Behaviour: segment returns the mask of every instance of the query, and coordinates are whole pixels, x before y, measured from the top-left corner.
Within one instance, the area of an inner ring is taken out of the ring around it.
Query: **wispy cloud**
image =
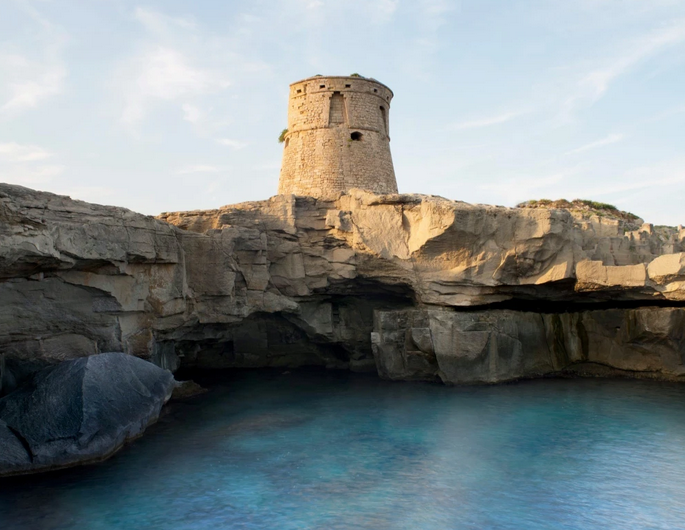
[[[212,195],[222,188],[226,181],[226,178],[219,178],[211,181],[206,184],[204,191],[207,194]]]
[[[190,29],[194,30],[197,26],[196,22],[191,17],[173,17],[157,11],[139,6],[134,11],[134,18],[142,24],[149,31],[162,34],[167,33],[170,29],[175,28]]]
[[[229,33],[218,35],[213,33],[193,17],[170,15],[153,9],[137,7],[130,16],[141,33],[134,53],[120,63],[115,72],[112,88],[121,105],[117,110],[119,120],[134,136],[141,136],[146,125],[155,123],[154,118],[160,116],[179,118],[191,125],[196,135],[208,139],[220,137],[231,120],[227,112],[232,106],[227,104],[227,99],[238,97],[239,92],[233,83],[234,79],[253,79],[257,73],[262,74],[269,68],[264,61],[249,59],[256,38],[249,29],[259,24],[259,20],[250,20]]]
[[[376,9],[388,16],[390,16],[394,14],[396,10],[400,0],[381,0],[376,3]]]
[[[222,132],[231,122],[232,120],[216,112],[213,107],[205,108],[199,104],[190,104],[186,103],[181,106],[183,120],[191,124],[198,135],[206,138],[210,138]]]
[[[587,197],[599,197],[603,200],[616,204],[643,217],[646,221],[661,224],[685,224],[685,217],[681,209],[682,198],[685,194],[685,159],[680,158],[665,161],[651,165],[634,168],[605,181],[606,183],[587,190]]]
[[[65,171],[65,166],[61,165],[6,165],[2,164],[0,167],[0,181],[8,183],[30,186],[42,185],[50,182]]]
[[[497,192],[499,194],[519,200],[532,197],[540,190],[544,190],[553,186],[555,187],[569,177],[578,172],[577,168],[568,168],[555,173],[533,177],[526,177],[518,175],[511,176],[505,180],[493,183],[480,185],[480,189]]]
[[[571,94],[562,102],[562,111],[567,115],[581,107],[591,105],[600,99],[607,91],[614,80],[630,71],[643,61],[667,48],[685,42],[685,19],[681,19],[637,39],[630,43],[625,43],[622,47],[623,52],[604,59],[601,64],[581,73]]]
[[[669,118],[685,112],[685,104],[679,105],[671,108],[659,113],[648,120],[649,121],[656,121]]]
[[[279,170],[281,167],[281,161],[276,161],[268,162],[256,165],[252,169],[258,171],[270,171]]]
[[[685,159],[668,161],[655,165],[638,167],[625,172],[621,175],[619,179],[610,179],[616,183],[611,183],[594,187],[587,190],[588,196],[602,196],[643,189],[654,189],[662,187],[667,187],[685,183]]]
[[[5,97],[3,103],[0,107],[0,115],[16,115],[28,109],[35,108],[44,100],[62,92],[66,75],[66,69],[61,60],[55,57],[47,57],[41,60],[32,60],[25,56],[19,55],[0,55],[0,77],[5,79],[4,88]]]
[[[207,173],[214,173],[219,172],[225,170],[225,168],[209,165],[205,165],[199,164],[197,165],[193,165],[185,166],[177,171],[178,174]]]
[[[624,139],[624,134],[611,134],[606,137],[602,139],[595,141],[574,149],[568,151],[563,154],[567,155],[576,154],[604,146],[617,143]]]
[[[437,62],[437,54],[447,39],[440,30],[449,22],[450,17],[460,10],[460,2],[448,0],[417,0],[413,2],[403,4],[404,8],[410,13],[412,26],[407,33],[408,38],[399,43],[398,56],[402,57],[399,66],[405,74],[426,81],[435,79]]]
[[[56,192],[72,197],[73,199],[85,201],[97,204],[109,204],[111,200],[116,194],[115,190],[111,188],[99,186],[74,186],[72,187],[66,187]]]
[[[648,214],[652,221],[660,219],[664,222],[669,216],[659,211],[658,205],[667,200],[675,204],[685,191],[685,159],[678,158],[651,165],[647,165],[613,173],[607,169],[585,164],[568,167],[561,167],[549,173],[544,172],[509,175],[497,182],[479,185],[479,189],[486,190],[491,197],[499,197],[509,204],[514,204],[523,200],[542,197],[550,199],[564,198],[569,199],[577,197],[604,200],[613,204],[621,203],[629,210],[639,214]],[[670,223],[679,222],[672,215]],[[604,178],[596,178],[601,174]]]
[[[28,186],[33,186],[47,184],[60,175],[65,171],[65,166],[57,163],[45,164],[46,160],[54,156],[52,153],[39,146],[26,144],[20,144],[16,142],[0,143],[0,181],[10,183]]]
[[[455,11],[459,9],[459,3],[449,0],[419,0],[418,5],[424,15],[431,18],[433,25],[441,25],[445,22],[444,18],[446,14]]]
[[[242,149],[248,145],[247,143],[231,139],[225,138],[220,138],[215,141],[220,144],[237,150]]]
[[[145,52],[133,61],[128,72],[130,81],[126,87],[126,104],[120,120],[127,124],[135,124],[144,117],[150,105],[157,100],[170,102],[189,97],[215,93],[228,87],[230,83],[221,72],[195,67],[188,58],[178,51],[170,48],[159,46]],[[185,115],[192,118],[197,115],[190,106],[185,108]]]
[[[487,127],[501,124],[515,119],[527,113],[529,111],[509,111],[501,114],[478,119],[454,123],[447,126],[447,129],[452,130],[460,130]]]
[[[399,0],[377,0],[370,2],[367,0],[349,0],[346,2],[340,2],[336,0],[296,0],[290,4],[310,17],[309,22],[312,23],[326,19],[335,18],[339,18],[347,12],[352,13],[357,16],[362,12],[367,22],[376,23],[384,23],[389,21],[395,13],[399,4]]]
[[[181,107],[183,114],[183,119],[188,122],[193,124],[197,124],[204,118],[204,114],[201,109],[194,105],[188,104],[183,104]]]
[[[325,5],[323,1],[321,0],[304,0],[303,5],[305,9],[309,9],[311,10],[320,8],[324,6]]]
[[[34,145],[24,145],[13,142],[7,143],[0,143],[0,161],[11,162],[29,162],[43,160],[53,155],[44,149]]]
[[[0,51],[0,117],[13,117],[29,109],[35,108],[45,100],[63,92],[67,73],[64,52],[68,39],[66,32],[46,19],[29,3],[17,3],[24,13],[30,17],[34,24],[34,38],[35,50],[22,50]]]

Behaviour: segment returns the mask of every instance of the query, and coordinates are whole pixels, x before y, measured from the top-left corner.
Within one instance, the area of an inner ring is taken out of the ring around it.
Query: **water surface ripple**
[[[0,480],[0,529],[13,529],[402,529],[449,530],[472,529],[685,529],[685,386],[651,382],[596,380],[547,380],[488,387],[449,388],[440,385],[384,382],[370,376],[330,372],[245,372],[232,373],[208,394],[171,406],[165,417],[144,436],[105,463],[44,475]]]

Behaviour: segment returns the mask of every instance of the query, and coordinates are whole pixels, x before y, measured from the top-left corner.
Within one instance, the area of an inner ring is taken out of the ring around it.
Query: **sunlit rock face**
[[[208,368],[314,365],[372,371],[394,379],[438,378],[450,383],[496,381],[574,370],[590,373],[589,365],[676,379],[684,362],[681,307],[685,302],[685,231],[564,210],[510,208],[473,205],[425,195],[378,195],[355,190],[327,199],[284,196],[207,211],[165,213],[155,219],[118,208],[94,205],[15,186],[0,185],[0,350],[3,392],[8,392],[31,373],[45,365],[105,351],[123,351],[173,370],[181,366]],[[420,351],[423,360],[409,356]]]

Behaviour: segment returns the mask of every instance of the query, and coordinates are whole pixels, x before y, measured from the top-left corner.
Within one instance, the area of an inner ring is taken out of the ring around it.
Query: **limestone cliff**
[[[0,368],[5,392],[28,373],[49,363],[105,351],[125,351],[173,369],[179,366],[217,367],[318,365],[359,370],[377,370],[382,376],[398,379],[441,379],[447,382],[497,381],[572,370],[592,373],[594,367],[671,379],[682,377],[685,354],[683,327],[685,299],[685,231],[681,229],[631,225],[631,221],[551,209],[515,209],[469,204],[423,195],[375,195],[355,190],[329,199],[284,196],[212,210],[164,214],[155,219],[118,208],[93,205],[15,186],[0,185]]]

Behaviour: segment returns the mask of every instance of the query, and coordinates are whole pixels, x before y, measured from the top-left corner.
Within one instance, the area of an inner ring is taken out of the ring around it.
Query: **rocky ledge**
[[[447,383],[493,382],[560,373],[619,374],[680,381],[685,375],[685,229],[653,226],[632,218],[614,218],[586,210],[543,208],[508,208],[469,204],[426,195],[375,195],[357,190],[327,199],[284,196],[207,211],[166,213],[156,218],[9,185],[0,185],[0,367],[3,393],[8,393],[47,365],[107,351],[123,351],[169,369],[318,365],[334,368],[376,371],[383,377],[404,380],[441,380]]]

